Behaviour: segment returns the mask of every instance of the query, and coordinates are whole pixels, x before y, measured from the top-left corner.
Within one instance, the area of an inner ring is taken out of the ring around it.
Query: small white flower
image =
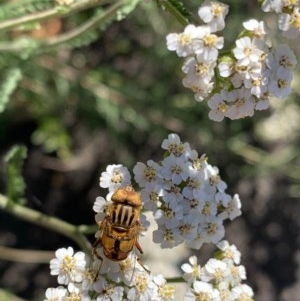
[[[233,50],[234,56],[237,60],[241,61],[241,64],[246,66],[250,64],[250,62],[258,62],[263,53],[261,49],[259,48],[262,48],[262,44],[261,40],[255,38],[251,39],[250,37],[246,36],[236,40],[236,46]]]
[[[171,180],[173,184],[177,185],[186,180],[188,176],[188,167],[189,169],[187,162],[180,157],[175,157],[172,153],[171,155],[165,158],[162,162],[162,167],[160,171],[160,176],[165,179],[167,180]]]
[[[227,262],[228,264],[228,271],[229,269],[228,277],[226,280],[227,284],[228,282],[231,287],[233,287],[241,284],[242,281],[246,279],[246,272],[245,267],[241,265],[237,266],[234,265]]]
[[[196,196],[197,198],[198,194],[202,192],[204,188],[205,179],[205,175],[204,171],[192,170],[191,169],[189,177],[185,186],[182,191],[182,195],[186,198],[190,200],[193,200]]]
[[[87,291],[82,290],[82,288],[81,284],[75,284],[71,282],[71,283],[68,284],[68,287],[69,295],[66,300],[71,301],[78,301],[76,300],[85,301],[91,301],[91,299],[89,295],[89,292]]]
[[[179,221],[183,218],[183,210],[181,205],[176,203],[169,203],[161,209],[157,210],[154,215],[154,217],[158,225],[164,225],[168,228],[171,229],[176,227],[179,225]]]
[[[102,197],[97,197],[95,201],[93,206],[93,210],[97,213],[95,216],[96,223],[97,222],[99,222],[103,220],[104,219],[106,210],[109,203],[107,200]]]
[[[78,252],[74,254],[74,251],[72,247],[68,247],[68,249],[63,248],[59,249],[55,252],[56,258],[52,259],[50,262],[51,275],[58,275],[58,284],[67,284],[71,282],[80,282],[83,280],[85,269],[86,264],[85,255],[83,252]]]
[[[97,213],[105,211],[105,209],[107,206],[107,200],[102,197],[97,197],[95,201],[93,206],[93,210]]]
[[[221,76],[225,78],[226,78],[232,75],[234,71],[234,61],[231,59],[225,59],[227,60],[223,60],[218,64],[218,68],[220,75]]]
[[[200,204],[199,208],[201,216],[202,217],[198,219],[200,223],[209,221],[210,222],[212,217],[215,217],[217,214],[217,209],[218,211],[217,204],[212,198],[213,196],[213,194],[211,195],[204,195],[206,196],[202,199],[200,199]]]
[[[299,7],[295,6],[296,7],[293,7],[292,11],[287,13],[283,13],[279,14],[278,19],[278,21],[279,29],[283,31],[283,36],[284,36],[290,39],[294,39],[298,37],[300,33],[300,14]]]
[[[128,290],[127,296],[128,300],[137,301],[147,301],[154,300],[157,296],[157,288],[152,278],[148,273],[144,272],[135,275],[134,280],[134,286]]]
[[[256,110],[265,110],[269,108],[270,104],[270,95],[268,91],[261,95],[262,96],[258,99],[256,99],[255,111]]]
[[[148,183],[155,182],[157,183],[157,175],[158,171],[160,168],[159,164],[151,160],[147,161],[147,165],[141,162],[138,162],[133,169],[133,172],[135,176],[135,180],[139,185],[141,187],[146,187],[144,186]]]
[[[169,181],[165,181],[164,188],[164,189],[162,192],[162,198],[164,202],[168,204],[172,203],[173,204],[177,204],[182,203],[183,199],[183,195],[182,195],[180,186],[176,185],[175,185]]]
[[[195,53],[198,54],[202,54],[204,59],[208,61],[216,61],[218,57],[218,54],[219,50],[223,48],[224,44],[224,38],[222,37],[218,37],[216,34],[212,33],[210,27],[206,26],[199,26],[199,28],[201,33],[201,37],[193,41],[193,48]]]
[[[213,285],[202,281],[195,281],[193,285],[193,289],[188,289],[184,297],[184,301],[195,301],[199,300],[212,301],[221,301],[218,291],[214,288],[213,289]]]
[[[205,231],[204,226],[203,228],[201,224],[199,225],[197,225],[197,234],[194,239],[186,242],[186,244],[189,248],[199,250],[202,246],[205,243],[209,241],[209,239],[207,239],[207,235]]]
[[[224,208],[222,212],[217,216],[222,219],[224,219],[223,220],[228,218],[232,220],[241,215],[241,202],[238,194],[235,194],[232,198],[230,195],[223,193],[217,193],[216,198],[217,202],[223,206]]]
[[[177,157],[187,158],[191,150],[190,151],[190,147],[189,143],[182,143],[179,136],[176,134],[173,133],[168,135],[168,138],[163,140],[161,147],[166,150],[172,154]]]
[[[219,122],[223,120],[228,111],[229,107],[226,100],[227,100],[227,92],[224,90],[222,90],[221,93],[217,93],[215,94],[209,99],[208,104],[209,108],[211,109],[209,113],[209,118],[212,120],[217,121]]]
[[[164,227],[161,226],[161,227],[153,232],[153,242],[156,243],[160,244],[162,248],[173,248],[173,247],[178,245],[178,244],[182,243],[183,240],[180,234],[178,229],[168,229]]]
[[[225,240],[221,240],[217,245],[217,246],[222,252],[222,257],[227,260],[231,260],[236,264],[240,264],[241,257],[241,253],[238,250],[235,245],[231,245]]]
[[[124,260],[120,262],[120,271],[122,274],[122,281],[128,286],[133,286],[134,284],[134,279],[136,274],[143,273],[145,272],[145,267],[141,265],[139,261],[139,257],[135,253],[137,252],[131,252],[128,257]]]
[[[116,282],[120,282],[122,279],[120,263],[115,261],[110,260],[104,255],[102,247],[100,247],[96,249],[97,255],[102,259],[100,260],[96,259],[96,261],[95,268],[99,275],[103,275],[106,274],[108,278]]]
[[[192,43],[194,39],[199,38],[200,33],[201,35],[201,29],[200,31],[198,26],[197,28],[195,25],[190,24],[185,27],[185,28],[183,33],[178,33],[180,34],[174,33],[168,34],[166,38],[167,42],[167,48],[171,51],[176,51],[177,55],[180,57],[185,57],[192,54],[194,52]]]
[[[153,212],[157,210],[157,208],[160,204],[159,198],[163,195],[163,190],[160,184],[152,183],[147,183],[144,189],[142,189],[140,193],[143,201],[143,207],[147,210],[153,211]]]
[[[208,261],[204,266],[202,270],[204,272],[201,276],[201,280],[206,282],[210,282],[217,285],[225,281],[229,274],[229,270],[227,266],[223,261],[215,259],[216,258],[212,258],[208,260]]]
[[[131,177],[127,167],[122,166],[121,164],[117,165],[113,164],[114,165],[108,165],[106,169],[106,172],[102,172],[101,174],[100,181],[100,187],[104,188],[108,188],[110,192],[112,192],[116,190],[122,186],[129,186],[131,183]]]
[[[273,63],[270,68],[277,71],[275,72],[279,75],[287,70],[291,71],[295,68],[297,64],[297,60],[295,55],[288,45],[284,44],[279,44],[281,45],[276,45],[273,49]]]
[[[265,26],[263,21],[257,21],[256,19],[252,19],[244,22],[243,23],[244,28],[251,32],[256,38],[261,39],[266,35]]]
[[[225,17],[228,13],[228,5],[222,3],[217,1],[213,1],[207,0],[199,7],[198,14],[201,19],[210,27],[212,32],[223,30],[225,26]]]
[[[284,98],[288,96],[291,92],[291,84],[293,75],[291,71],[286,70],[286,72],[281,72],[281,74],[280,75],[276,74],[271,80],[268,86],[268,91],[274,96],[280,98]]]
[[[213,216],[211,216],[206,218],[206,222],[202,224],[200,224],[200,227],[202,227],[204,231],[203,230],[204,233],[205,241],[209,243],[211,242],[215,244],[221,240],[224,236],[225,232],[224,226],[221,219],[218,218]]]
[[[85,269],[83,278],[81,286],[83,291],[89,291],[93,289],[93,285],[95,280],[96,280],[97,276],[99,277],[98,273],[99,269],[99,263],[98,259],[93,259],[93,260],[85,266],[89,267]]]
[[[205,169],[205,176],[214,192],[218,190],[218,191],[225,192],[223,191],[227,188],[227,184],[223,181],[222,180],[219,174],[219,169],[209,164],[208,163]]]
[[[181,267],[181,268],[183,271],[184,272],[183,277],[188,283],[193,283],[196,279],[200,279],[201,272],[201,268],[197,261],[197,257],[196,256],[193,256],[189,257],[189,263],[184,263]]]
[[[264,0],[264,2],[262,4],[262,10],[266,12],[271,12],[273,11],[277,13],[281,12],[282,10],[283,5],[283,1],[281,0]]]
[[[45,298],[44,301],[64,301],[67,294],[67,289],[61,286],[60,286],[56,288],[48,288],[45,293],[46,300]]]
[[[100,280],[94,283],[94,288],[97,293],[98,293],[97,300],[98,301],[121,301],[123,300],[123,296],[124,288],[113,283],[108,283],[106,279],[105,278],[101,278]]]
[[[209,96],[212,91],[214,87],[214,81],[208,82],[210,83],[204,83],[206,82],[202,81],[200,82],[200,86],[198,82],[198,86],[192,88],[193,92],[195,92],[194,97],[194,98],[197,102],[201,102]]]
[[[245,284],[240,284],[242,285],[236,286],[232,289],[229,299],[230,300],[240,300],[255,301],[252,298],[254,294],[252,288]]]
[[[261,74],[253,74],[251,77],[247,78],[244,79],[244,84],[245,88],[250,89],[251,94],[254,95],[259,98],[262,95],[267,92],[268,88],[268,84],[271,72],[267,68],[267,70],[261,72]]]
[[[165,278],[160,274],[159,275],[153,276],[153,283],[157,286],[156,291],[157,289],[157,301],[167,301],[174,300],[174,295],[175,289],[173,285],[168,284]]]
[[[197,228],[195,224],[195,218],[196,218],[200,215],[194,210],[193,209],[190,213],[190,214],[184,216],[182,220],[180,222],[178,227],[180,235],[186,243],[188,243],[192,241],[196,238],[197,234]]]
[[[186,58],[183,65],[182,70],[185,74],[187,74],[186,78],[188,79],[189,85],[188,87],[194,87],[201,86],[201,82],[205,83],[203,84],[207,84],[210,82],[214,75],[214,68],[216,65],[216,61],[214,60],[208,60],[204,59],[203,53],[196,55],[196,57],[191,56]]]
[[[242,88],[233,90],[228,93],[228,102],[230,106],[225,115],[227,117],[228,117],[233,120],[236,119],[242,118],[248,116],[253,116],[254,112],[255,104],[255,100],[253,95],[252,95],[250,90],[243,87]]]

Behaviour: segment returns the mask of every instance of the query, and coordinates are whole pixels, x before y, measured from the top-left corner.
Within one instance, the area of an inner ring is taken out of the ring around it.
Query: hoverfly
[[[128,187],[120,188],[114,192],[111,198],[112,203],[106,208],[104,220],[98,222],[100,233],[94,244],[93,252],[99,260],[104,260],[97,252],[98,247],[103,247],[103,254],[109,259],[113,261],[120,261],[125,260],[133,249],[135,246],[142,255],[143,251],[138,241],[139,234],[143,228],[140,222],[140,215],[142,208],[142,200],[140,194],[135,191],[131,186],[126,186]]]

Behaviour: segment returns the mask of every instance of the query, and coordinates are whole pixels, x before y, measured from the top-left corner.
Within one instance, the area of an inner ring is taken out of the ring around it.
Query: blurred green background
[[[28,156],[23,167],[23,174],[26,185],[27,206],[77,225],[94,223],[92,205],[97,195],[105,195],[106,191],[99,188],[99,176],[108,164],[122,164],[131,169],[137,161],[158,160],[162,155],[161,143],[171,131],[177,133],[197,151],[208,155],[210,164],[219,166],[221,177],[227,182],[229,194],[239,193],[242,201],[243,216],[227,225],[226,238],[242,251],[242,261],[248,272],[248,283],[255,291],[257,301],[300,301],[299,263],[300,197],[299,127],[300,123],[299,96],[300,92],[298,70],[295,75],[292,96],[285,101],[273,100],[271,109],[256,113],[254,117],[241,120],[216,123],[208,119],[207,104],[194,101],[192,93],[182,86],[181,59],[166,49],[165,36],[171,32],[180,32],[183,28],[170,14],[158,8],[155,2],[145,0],[125,19],[108,25],[104,31],[96,30],[91,37],[87,37],[87,45],[63,47],[26,58],[26,53],[0,53],[1,82],[5,82],[6,72],[14,67],[21,68],[23,75],[6,108],[0,115],[0,192],[5,193],[5,165],[3,157],[14,144],[22,144],[28,148]],[[55,277],[50,277],[48,264],[18,262],[3,260],[0,253],[0,287],[31,301],[42,300],[46,287],[57,286]],[[58,234],[17,219],[0,210],[0,245],[20,249],[53,251],[58,248],[76,244]],[[274,30],[271,36],[279,43],[281,39],[276,31],[276,16],[264,15],[259,11],[256,1],[225,1],[231,7],[224,34],[227,46],[233,44],[241,28],[241,21],[252,18],[263,18]],[[95,7],[61,19],[55,18],[43,24],[40,30],[29,30],[25,33],[37,39],[57,35],[87,20],[93,15]],[[23,35],[23,30],[0,31],[0,39],[13,41]],[[193,13],[192,22],[197,23],[197,7],[201,4],[193,0],[185,4]],[[196,253],[202,263],[209,258],[210,248],[205,248]],[[299,59],[300,47],[296,40],[289,43]],[[184,259],[178,257],[178,269]],[[4,6],[10,1],[2,1]]]

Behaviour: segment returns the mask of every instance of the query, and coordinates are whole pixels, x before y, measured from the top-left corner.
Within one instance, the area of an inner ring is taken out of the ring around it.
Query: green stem
[[[66,43],[93,29],[97,28],[101,23],[104,24],[113,16],[117,13],[117,12],[124,4],[122,0],[119,0],[108,8],[101,14],[97,14],[86,22],[74,29],[62,34],[55,37],[44,39],[39,40],[39,41],[32,39],[35,43],[39,43],[34,48],[38,48],[40,47],[43,51],[48,48],[58,46],[62,44]],[[19,53],[28,47],[28,41],[23,42],[22,40],[17,40],[14,42],[4,42],[0,43],[0,51],[11,52],[15,52]]]
[[[80,1],[76,1],[64,9],[60,9],[59,10],[60,6],[55,7],[55,8],[40,12],[36,12],[32,14],[12,19],[4,21],[0,23],[0,30],[4,30],[34,22],[44,21],[51,18],[56,17],[66,16],[79,11],[84,10],[91,7],[94,7],[100,4],[104,0],[82,0]]]
[[[5,290],[1,288],[0,289],[0,300],[13,301],[28,301],[15,295],[11,292]]]
[[[75,241],[78,245],[87,255],[91,254],[91,246],[89,242],[83,234],[79,230],[81,226],[76,226],[54,217],[49,216],[37,211],[23,206],[15,203],[11,201],[6,197],[0,193],[0,208],[9,213],[21,219],[32,223],[46,228],[57,232]]]
[[[185,280],[181,277],[174,277],[172,278],[166,278],[167,282],[170,283],[185,283]]]
[[[56,37],[54,37],[44,40],[43,44],[47,47],[53,47],[67,42],[85,33],[90,30],[97,28],[99,24],[104,23],[111,17],[123,6],[123,2],[124,1],[120,0],[107,9],[104,13],[100,14],[98,14],[82,25],[66,33],[60,35]]]
[[[0,259],[3,260],[11,261],[15,262],[32,263],[49,263],[50,260],[55,257],[54,251],[43,251],[19,249],[12,248],[1,246],[0,247]]]
[[[184,17],[169,1],[165,1],[164,0],[163,5],[171,14],[175,16],[175,17],[183,26],[187,26],[189,22],[188,22],[187,18]]]
[[[86,235],[92,234],[97,232],[96,231],[99,229],[99,226],[96,224],[92,224],[94,225],[81,225],[77,226],[79,232]]]

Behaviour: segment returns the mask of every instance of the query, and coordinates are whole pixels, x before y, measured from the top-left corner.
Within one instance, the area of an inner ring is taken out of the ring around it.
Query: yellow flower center
[[[75,264],[75,260],[72,256],[66,255],[63,260],[61,264],[61,269],[65,272],[70,273],[74,268]]]
[[[123,179],[123,175],[119,172],[121,171],[115,171],[113,175],[112,174],[111,182],[115,184],[117,184],[122,183]]]
[[[218,37],[214,34],[210,34],[204,37],[204,44],[206,47],[210,47],[215,46],[216,42]]]
[[[156,176],[156,171],[155,169],[151,167],[147,167],[146,169],[145,167],[144,173],[145,177],[148,182],[151,182]]]
[[[180,34],[179,35],[179,41],[182,46],[186,45],[190,43],[191,43],[192,39],[191,35],[182,33]]]

